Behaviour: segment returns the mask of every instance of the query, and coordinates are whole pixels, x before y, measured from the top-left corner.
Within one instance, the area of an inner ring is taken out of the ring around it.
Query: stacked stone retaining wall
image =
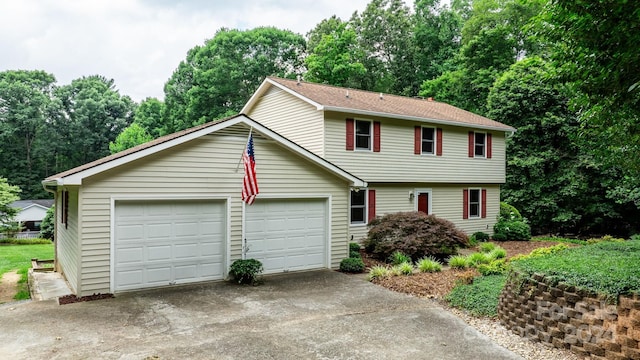
[[[569,349],[577,354],[597,359],[640,359],[640,295],[621,296],[615,305],[594,294],[562,284],[551,286],[549,281],[542,276],[537,274],[530,278],[523,278],[517,273],[512,273],[500,296],[498,308],[498,317],[505,326],[521,336],[559,348]]]

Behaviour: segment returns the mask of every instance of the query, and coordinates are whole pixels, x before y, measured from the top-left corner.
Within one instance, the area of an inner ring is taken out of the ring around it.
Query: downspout
[[[56,207],[57,201],[57,188],[54,190],[48,188],[46,184],[43,183],[44,190],[54,195],[54,220],[53,218],[54,226],[54,272],[60,272],[58,265],[57,258],[58,258],[57,254],[58,242],[56,238],[58,233],[58,226],[57,222],[58,216],[58,212],[59,210],[57,205]]]

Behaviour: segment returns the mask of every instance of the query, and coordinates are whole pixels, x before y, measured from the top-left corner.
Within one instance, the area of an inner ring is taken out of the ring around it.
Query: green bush
[[[350,251],[349,256],[351,258],[361,258],[361,256],[360,252],[356,251]]]
[[[476,278],[471,284],[465,285],[464,284],[456,286],[445,298],[452,306],[464,309],[477,316],[484,316],[495,317],[497,314],[497,308],[499,296],[506,281],[506,275],[492,275]]]
[[[255,259],[245,259],[243,260],[238,260],[234,261],[230,267],[229,273],[238,283],[243,284],[256,284],[258,280],[258,275],[262,273],[263,269],[263,266],[261,262]]]
[[[398,265],[407,262],[411,262],[411,259],[412,258],[400,251],[394,251],[389,258],[389,262],[393,265]]]
[[[485,242],[489,240],[490,238],[489,234],[485,233],[480,231],[481,232],[475,232],[472,236],[479,242]]]
[[[492,237],[492,240],[497,241],[507,241],[507,237],[506,234],[500,233],[494,233]]]
[[[603,242],[622,242],[626,241],[625,239],[621,238],[614,238],[613,236],[609,235],[605,235],[605,236],[598,238],[591,238],[586,241],[587,244],[593,244]]]
[[[506,250],[500,247],[498,247],[489,252],[488,254],[489,258],[493,259],[494,260],[501,259],[505,258],[507,254]]]
[[[357,243],[356,242],[352,242],[350,243],[349,244],[349,251],[352,252],[359,252],[361,250],[361,246]]]
[[[494,260],[487,264],[481,264],[477,266],[477,270],[484,276],[493,275],[505,274],[509,268],[507,264],[505,259],[500,259],[498,260]]]
[[[361,257],[350,257],[342,260],[339,267],[340,271],[347,273],[360,273],[364,271],[365,265]]]
[[[621,295],[627,295],[640,292],[640,268],[638,264],[640,260],[640,241],[627,241],[623,242],[603,242],[592,245],[562,250],[542,256],[532,257],[511,261],[511,267],[526,277],[536,273],[544,274],[548,282],[552,285],[562,282],[570,286],[576,286],[602,295],[609,300],[614,301]]]
[[[505,202],[500,202],[500,207],[497,221],[522,221],[523,218],[519,211],[513,206]]]
[[[420,272],[440,272],[442,269],[442,264],[437,260],[433,257],[427,257],[420,259],[417,263],[417,267]]]
[[[500,220],[494,226],[494,240],[496,240],[496,234],[503,234],[507,240],[515,240],[519,241],[528,240],[531,238],[531,229],[529,225],[524,221],[514,220],[510,221]]]
[[[448,265],[452,268],[459,269],[463,269],[467,268],[468,264],[467,258],[463,256],[459,255],[454,255],[456,256],[451,256],[448,260]]]
[[[55,224],[54,226],[55,214],[55,206],[53,206],[48,209],[44,218],[41,225],[40,237],[45,239],[54,240]]]
[[[528,254],[519,254],[514,256],[510,258],[510,261],[514,261],[533,258],[544,256],[557,253],[565,250],[570,248],[564,244],[558,244],[553,246],[534,249]]]
[[[468,238],[466,234],[456,228],[454,224],[450,221],[415,211],[417,212],[404,212],[389,214],[370,221],[368,235],[364,243],[365,250],[379,259],[387,259],[394,251],[401,251],[412,259],[419,259],[425,256],[443,256],[456,254],[458,247],[468,247]]]
[[[26,245],[47,244],[51,244],[51,240],[49,239],[37,238],[25,239],[7,238],[3,238],[5,239],[0,239],[0,244],[22,245]]]
[[[630,240],[635,241],[640,241],[640,234],[635,234],[631,236],[630,239]]]
[[[477,265],[482,264],[486,264],[488,263],[492,260],[487,254],[483,253],[477,252],[471,254],[467,256],[467,265],[470,267],[477,267]]]
[[[388,267],[384,266],[376,265],[371,268],[369,272],[369,281],[372,281],[376,279],[383,278],[390,276],[390,271]]]
[[[413,264],[409,262],[403,262],[392,267],[392,271],[391,269],[392,274],[397,275],[409,275],[413,274],[414,268]]]
[[[484,253],[488,253],[492,251],[498,246],[493,243],[487,242],[480,244],[479,247],[480,252]]]

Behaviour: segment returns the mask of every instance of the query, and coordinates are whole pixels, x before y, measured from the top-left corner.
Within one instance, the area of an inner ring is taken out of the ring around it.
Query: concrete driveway
[[[125,294],[112,299],[59,306],[55,301],[17,303],[0,306],[0,358],[15,359],[326,359],[521,359],[518,356],[497,345],[433,302],[392,292],[369,283],[361,276],[350,276],[328,270],[269,277],[263,285],[255,287],[223,283],[216,283]]]

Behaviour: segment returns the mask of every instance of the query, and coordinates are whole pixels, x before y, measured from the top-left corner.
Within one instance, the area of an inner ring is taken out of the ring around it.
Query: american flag
[[[253,140],[251,133],[248,140],[246,149],[243,154],[242,158],[244,165],[244,175],[242,193],[242,199],[246,204],[251,205],[254,201],[256,196],[259,192],[256,176],[255,167],[255,162]]]

